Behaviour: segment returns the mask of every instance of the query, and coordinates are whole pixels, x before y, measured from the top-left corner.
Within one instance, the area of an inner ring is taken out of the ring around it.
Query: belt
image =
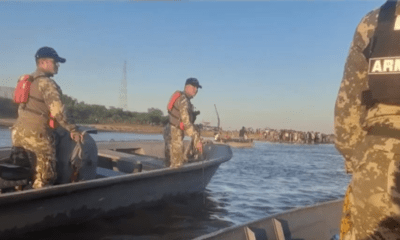
[[[396,138],[400,139],[400,130],[392,129],[385,127],[373,127],[368,131],[368,135],[379,136],[391,138]]]

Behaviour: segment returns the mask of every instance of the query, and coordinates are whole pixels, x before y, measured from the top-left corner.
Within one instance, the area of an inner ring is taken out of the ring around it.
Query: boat
[[[82,166],[77,182],[69,183],[71,170],[70,161],[71,151],[76,149],[76,144],[70,139],[69,134],[64,132],[60,134],[57,143],[57,184],[46,188],[17,191],[3,191],[5,189],[13,190],[17,186],[27,184],[27,180],[13,178],[13,170],[21,170],[21,167],[8,164],[11,148],[0,148],[0,187],[2,191],[0,195],[0,239],[4,239],[15,235],[57,226],[87,221],[105,215],[113,215],[123,214],[130,210],[148,206],[164,198],[185,195],[203,191],[218,168],[223,163],[231,159],[232,152],[229,146],[209,143],[204,145],[203,156],[200,160],[189,159],[181,168],[170,168],[164,166],[164,141],[119,141],[95,142],[89,134],[85,134],[84,140]]]
[[[344,200],[340,199],[301,208],[298,208],[247,223],[230,227],[193,239],[196,240],[279,240],[291,239],[314,240],[326,239],[327,240],[339,240],[339,232],[341,215],[342,211],[343,201]]]
[[[214,135],[215,141],[215,143],[220,143],[227,144],[232,147],[237,148],[251,148],[254,146],[253,139],[248,139],[247,136],[247,134],[245,138],[238,137],[240,138],[231,138],[227,136],[225,137],[221,137],[222,135],[222,130],[220,127],[220,120],[218,112],[215,104],[214,104],[217,116],[218,122],[217,130]]]
[[[253,139],[249,139],[231,138],[223,138],[219,141],[221,142],[235,148],[250,148],[254,147],[254,144]]]

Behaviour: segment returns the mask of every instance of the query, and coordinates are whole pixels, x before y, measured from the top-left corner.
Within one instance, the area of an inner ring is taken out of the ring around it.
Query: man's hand
[[[200,111],[195,111],[191,114],[193,114],[193,124],[195,122],[197,117],[200,113]]]
[[[196,145],[196,147],[201,154],[203,151],[203,145],[201,141],[197,143],[199,144]]]
[[[74,131],[75,132],[71,132],[70,135],[71,139],[75,141],[76,142],[83,142],[83,136],[80,132]]]

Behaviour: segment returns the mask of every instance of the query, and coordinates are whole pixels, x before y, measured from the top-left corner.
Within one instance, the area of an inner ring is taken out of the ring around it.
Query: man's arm
[[[368,62],[363,52],[367,47],[376,27],[378,10],[375,10],[364,17],[358,26],[352,42],[347,60],[345,66],[344,75],[340,87],[335,106],[334,121],[335,141],[335,145],[338,150],[345,158],[345,166],[347,172],[352,172],[354,165],[353,160],[355,147],[359,144],[366,135],[366,131],[362,129],[362,125],[367,110],[362,101],[363,92],[368,90]]]
[[[182,96],[180,100],[179,108],[180,112],[180,118],[184,125],[184,130],[187,135],[193,138],[194,142],[194,146],[198,146],[197,145],[200,141],[200,134],[194,126],[194,125],[191,121],[190,123],[189,106],[189,102],[187,98]]]
[[[66,115],[64,109],[64,105],[61,100],[61,93],[58,87],[54,81],[50,79],[46,78],[41,78],[39,83],[39,90],[42,92],[44,100],[46,104],[49,108],[51,114],[57,121],[61,126],[70,132],[77,132],[77,128],[76,125],[68,123]]]

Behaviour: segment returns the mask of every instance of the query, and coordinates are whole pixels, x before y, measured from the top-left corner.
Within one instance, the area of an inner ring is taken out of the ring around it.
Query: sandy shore
[[[78,125],[95,128],[99,131],[105,131],[126,132],[140,133],[149,134],[161,134],[163,130],[163,126],[138,125],[140,124],[78,124]],[[0,127],[5,128],[11,127],[16,121],[16,119],[0,119]]]
[[[106,132],[123,132],[128,133],[149,134],[163,134],[163,126],[139,125],[141,124],[77,124],[82,126],[94,128],[99,131]],[[16,119],[0,119],[0,128],[9,128],[15,123]],[[250,134],[247,136],[251,139],[258,141],[267,141],[262,135],[258,134]],[[226,138],[229,136],[231,138],[238,138],[238,132],[230,133],[223,131],[222,136]],[[201,131],[201,137],[214,137],[214,131]]]
[[[163,127],[161,126],[142,125],[138,124],[82,124],[82,126],[91,127],[97,129],[98,131],[117,132],[128,132],[132,133],[149,134],[162,134],[163,132]],[[9,128],[15,123],[16,119],[0,119],[0,128]],[[205,131],[201,135],[205,137],[212,137],[214,133]]]
[[[162,134],[163,130],[163,127],[161,126],[142,125],[136,124],[88,124],[86,125],[81,125],[84,126],[91,127],[97,129],[98,131],[125,132],[137,133],[146,134]]]
[[[96,129],[99,131],[103,131],[122,132],[127,132],[145,134],[163,134],[163,126],[140,125],[138,125],[140,124],[90,124],[86,125],[82,125],[84,126],[91,127]],[[204,137],[214,137],[213,132],[208,131],[204,131],[200,134]]]
[[[10,127],[15,123],[16,119],[0,119],[0,128],[8,128]]]

